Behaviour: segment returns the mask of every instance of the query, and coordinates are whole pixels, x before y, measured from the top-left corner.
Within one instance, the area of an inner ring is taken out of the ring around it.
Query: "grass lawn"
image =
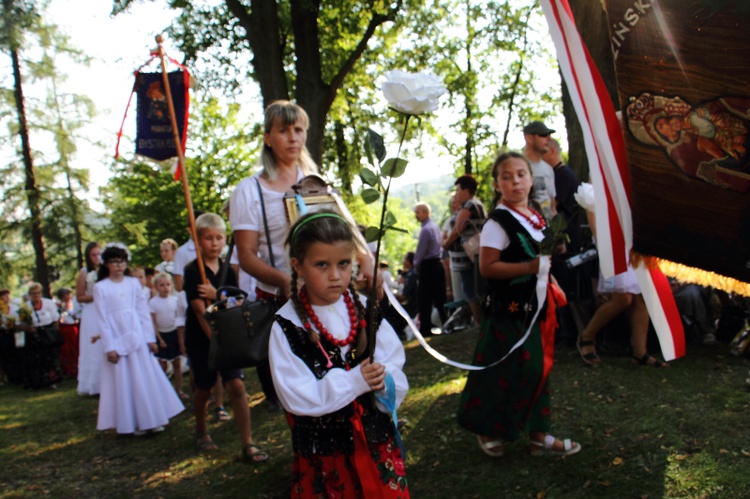
[[[634,366],[628,357],[605,357],[603,366],[595,369],[585,367],[574,350],[558,347],[552,378],[554,431],[559,437],[570,437],[582,444],[582,453],[568,458],[530,457],[524,440],[506,446],[506,456],[500,459],[487,458],[478,448],[475,437],[457,426],[454,413],[466,373],[433,360],[415,341],[407,344],[407,374],[412,388],[398,415],[410,421],[403,433],[407,454],[407,475],[414,498],[662,498],[725,498],[750,497],[750,434],[747,423],[750,412],[750,393],[744,383],[750,364],[749,360],[728,355],[726,347],[694,347],[668,370]],[[265,412],[261,390],[253,371],[248,369],[247,390],[250,395],[254,439],[272,458],[262,466],[251,466],[240,461],[235,422],[213,423],[211,433],[220,451],[201,455],[192,445],[192,417],[182,414],[160,435],[139,438],[95,431],[98,399],[77,397],[74,380],[65,380],[58,391],[28,391],[12,386],[0,386],[0,497],[241,497],[264,498],[288,497],[292,457],[291,442],[284,416]],[[430,344],[454,359],[469,361],[476,338],[476,330],[430,339]]]

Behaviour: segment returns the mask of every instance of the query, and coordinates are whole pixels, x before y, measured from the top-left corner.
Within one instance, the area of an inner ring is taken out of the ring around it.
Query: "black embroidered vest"
[[[537,303],[535,289],[537,280],[535,275],[525,275],[511,279],[487,279],[489,291],[485,304],[493,314],[500,314],[512,318],[521,318],[536,309]],[[510,240],[509,246],[500,252],[500,260],[504,262],[524,262],[536,258],[539,252],[539,245],[510,211],[503,209],[495,209],[489,214],[489,218],[497,222],[504,229]]]
[[[288,414],[292,421],[292,436],[294,452],[308,458],[314,454],[325,456],[341,453],[351,456],[354,452],[353,430],[350,419],[354,412],[354,405],[351,403],[336,412],[319,417],[304,416]],[[321,379],[332,369],[343,369],[355,367],[363,360],[365,356],[355,356],[353,348],[342,360],[340,348],[327,342],[321,337],[321,342],[331,361],[332,367],[327,368],[328,361],[318,346],[311,341],[307,332],[281,316],[277,315],[276,320],[285,334],[293,351],[310,369],[317,379]],[[394,426],[389,416],[374,408],[374,400],[368,392],[357,399],[364,409],[361,419],[365,432],[367,443],[382,443],[394,436]],[[382,320],[382,316],[378,316],[375,323],[379,327]]]

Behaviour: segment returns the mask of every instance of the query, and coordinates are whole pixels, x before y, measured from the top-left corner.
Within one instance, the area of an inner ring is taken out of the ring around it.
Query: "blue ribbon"
[[[300,194],[296,194],[296,199],[300,216],[307,214],[308,211],[305,203],[301,195]]]
[[[390,373],[386,371],[385,382],[385,396],[379,395],[376,394],[376,400],[385,406],[386,410],[390,413],[393,421],[395,432],[395,437],[401,452],[402,458],[406,461],[406,456],[405,451],[398,427],[398,420],[396,404],[396,391],[395,382]]]

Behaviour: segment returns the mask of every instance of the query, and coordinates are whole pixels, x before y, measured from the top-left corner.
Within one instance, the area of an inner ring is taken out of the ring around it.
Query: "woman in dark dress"
[[[26,325],[26,345],[22,350],[23,372],[23,383],[25,388],[38,389],[48,387],[52,389],[57,389],[56,383],[62,379],[62,372],[60,366],[60,348],[59,317],[58,308],[53,300],[42,297],[42,286],[38,283],[31,283],[28,289],[30,299],[26,304],[30,311],[30,325]]]

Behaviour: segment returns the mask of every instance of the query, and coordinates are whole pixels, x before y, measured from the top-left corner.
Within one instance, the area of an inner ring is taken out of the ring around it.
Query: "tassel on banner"
[[[656,257],[641,255],[633,251],[631,257],[634,267],[641,262],[650,270],[656,268],[660,269],[666,276],[672,277],[684,283],[696,284],[706,287],[710,287],[730,293],[736,294],[750,298],[750,284],[739,280],[712,272],[688,266]]]

